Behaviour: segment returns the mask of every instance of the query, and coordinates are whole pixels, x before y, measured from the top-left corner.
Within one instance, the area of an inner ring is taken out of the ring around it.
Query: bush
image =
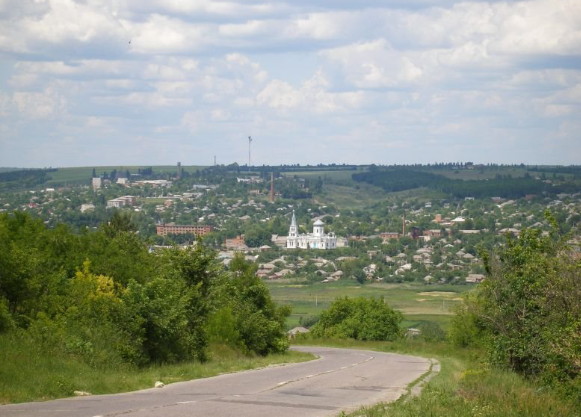
[[[559,227],[553,222],[553,231],[550,236],[542,236],[539,230],[524,230],[518,239],[508,239],[506,246],[497,252],[483,254],[488,277],[478,288],[474,296],[467,300],[466,306],[454,322],[452,338],[458,345],[469,345],[479,338],[483,341],[493,364],[510,369],[529,377],[540,377],[553,386],[568,386],[571,395],[580,397],[581,360],[581,262],[571,253],[557,233]]]
[[[371,298],[361,297],[355,298],[343,297],[335,300],[328,309],[322,312],[319,320],[311,329],[313,336],[318,337],[329,337],[350,338],[358,340],[385,341],[390,341],[401,337],[402,333],[400,326],[402,319],[401,313],[393,310],[385,303],[383,298]]]

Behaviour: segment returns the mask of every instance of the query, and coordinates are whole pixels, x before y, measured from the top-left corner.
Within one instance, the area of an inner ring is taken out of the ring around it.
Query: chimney
[[[274,174],[275,173],[271,172],[271,179],[270,196],[270,202],[273,203],[274,203],[275,199],[274,178]]]

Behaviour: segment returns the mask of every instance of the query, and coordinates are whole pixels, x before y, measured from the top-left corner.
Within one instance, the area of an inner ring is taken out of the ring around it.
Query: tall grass
[[[156,381],[169,383],[213,376],[219,374],[263,367],[273,364],[299,362],[311,359],[312,355],[291,351],[286,353],[264,357],[244,355],[228,347],[220,345],[213,345],[208,349],[210,358],[206,363],[192,362],[168,365],[161,364],[142,368],[127,366],[90,366],[80,358],[57,349],[49,352],[43,349],[30,338],[16,333],[0,334],[0,404],[45,400],[73,396],[75,391],[85,391],[94,394],[101,394],[123,392],[152,387]]]

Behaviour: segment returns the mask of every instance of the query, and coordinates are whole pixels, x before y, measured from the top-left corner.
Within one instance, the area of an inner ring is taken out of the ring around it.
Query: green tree
[[[350,338],[358,340],[369,340],[382,341],[395,340],[401,336],[400,324],[403,318],[401,314],[388,306],[382,298],[369,298],[363,297],[353,298],[346,297],[336,299],[329,308],[321,313],[319,321],[312,328],[312,334],[319,337],[329,337]]]
[[[495,253],[486,252],[483,256],[487,272],[487,278],[478,288],[474,296],[467,300],[466,307],[457,323],[472,323],[477,330],[470,330],[471,336],[461,339],[457,330],[455,338],[466,344],[480,334],[484,335],[492,363],[511,369],[528,376],[542,376],[550,381],[564,383],[570,387],[576,387],[576,395],[581,395],[581,301],[581,263],[565,244],[565,239],[559,236],[556,222],[549,217],[554,231],[546,237],[538,230],[523,230],[518,238],[508,238],[506,245]]]
[[[245,261],[242,255],[238,254],[230,263],[228,276],[224,276],[217,285],[215,289],[215,309],[214,318],[210,319],[211,331],[210,338],[216,340],[224,336],[223,342],[242,348],[246,351],[265,355],[269,353],[282,352],[288,348],[288,339],[285,332],[285,318],[291,313],[288,307],[277,307],[271,297],[267,287],[256,275],[256,264]]]

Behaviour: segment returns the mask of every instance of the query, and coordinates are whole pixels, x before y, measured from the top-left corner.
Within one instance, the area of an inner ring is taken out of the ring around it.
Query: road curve
[[[243,417],[278,416],[333,416],[343,411],[383,401],[393,401],[406,391],[406,386],[430,369],[430,360],[413,356],[358,350],[300,346],[294,349],[318,355],[319,360],[218,376],[209,378],[171,384],[162,388],[119,394],[72,398],[43,402],[17,404],[0,406],[0,417],[153,417],[230,416]]]

